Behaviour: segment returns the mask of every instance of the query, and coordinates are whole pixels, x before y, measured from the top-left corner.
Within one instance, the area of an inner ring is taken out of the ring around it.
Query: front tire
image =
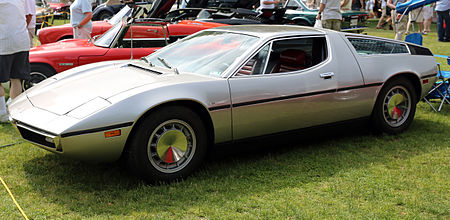
[[[409,80],[403,77],[401,77],[387,82],[380,92],[377,99],[372,115],[372,123],[376,132],[380,133],[384,132],[388,134],[397,134],[406,130],[412,122],[415,114],[417,101],[416,93],[412,84]]]
[[[169,182],[176,180],[185,178],[199,167],[203,160],[206,152],[207,144],[207,133],[204,125],[199,115],[190,109],[182,106],[167,106],[152,113],[143,120],[131,140],[129,148],[126,154],[127,163],[131,171],[136,175],[150,183]]]
[[[49,77],[53,76],[57,72],[55,70],[43,64],[31,64],[30,67],[31,70],[30,75],[30,80],[24,80],[22,83],[22,87],[24,91],[30,88]]]

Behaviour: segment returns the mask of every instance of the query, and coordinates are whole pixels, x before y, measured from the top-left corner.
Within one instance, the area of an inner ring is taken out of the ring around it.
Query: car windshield
[[[114,25],[120,22],[122,19],[123,18],[131,14],[131,9],[130,7],[126,5],[116,14],[110,19],[107,21],[112,25]]]
[[[162,49],[148,56],[146,59],[156,66],[176,68],[180,72],[188,72],[198,74],[220,77],[223,72],[240,56],[243,54],[258,41],[257,37],[247,35],[216,31],[205,31],[184,39],[171,46]]]
[[[106,32],[94,41],[94,45],[101,47],[110,47],[116,36],[117,36],[121,29],[124,24],[123,22],[120,22],[116,24],[116,25],[112,27]]]

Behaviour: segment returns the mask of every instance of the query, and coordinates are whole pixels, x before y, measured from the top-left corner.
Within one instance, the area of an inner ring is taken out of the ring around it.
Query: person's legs
[[[329,20],[322,20],[322,27],[325,29],[331,29],[332,27],[331,21]]]
[[[395,40],[403,40],[403,34],[405,33],[407,24],[408,23],[406,19],[403,18],[403,19],[397,22],[395,30],[396,32],[395,36]],[[393,13],[396,14],[398,13]]]
[[[3,123],[8,122],[8,115],[6,109],[5,96],[5,92],[3,87],[0,83],[0,123]]]
[[[6,82],[8,81],[9,77],[9,72],[11,64],[11,59],[10,55],[0,55],[0,123],[7,122],[8,117],[6,109],[5,96],[5,91],[1,83]]]
[[[438,41],[444,41],[444,27],[443,29],[444,16],[445,12],[443,11],[436,11],[437,13],[437,31]]]
[[[450,10],[445,10],[447,11],[444,11],[443,15],[443,19],[445,22],[446,26],[444,30],[444,40],[446,41],[450,41],[450,13],[449,15],[450,11]]]
[[[10,98],[13,99],[15,98],[22,93],[22,89],[21,80],[19,79],[10,79],[11,84],[10,91]]]
[[[335,19],[332,24],[332,29],[337,31],[341,31],[341,20],[337,19]]]

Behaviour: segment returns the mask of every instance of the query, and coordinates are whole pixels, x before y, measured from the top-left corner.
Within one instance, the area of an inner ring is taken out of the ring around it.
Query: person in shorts
[[[316,20],[317,20],[321,19],[323,28],[339,31],[341,30],[342,15],[340,10],[341,6],[341,1],[339,0],[321,0],[318,15],[317,13]]]
[[[376,27],[376,29],[385,29],[387,24],[388,25],[392,31],[391,21],[391,17],[390,8],[388,8],[386,4],[386,0],[382,0],[381,4],[382,12],[382,13],[379,19],[378,23]],[[383,20],[386,19],[385,21]]]
[[[418,24],[418,32],[421,33],[423,29],[423,19],[424,21],[423,13],[423,9],[419,8],[411,11],[410,12],[408,15],[408,22],[406,32],[406,34],[409,34],[411,26],[412,24],[413,26],[415,22],[416,23]]]
[[[389,7],[393,10],[391,10],[392,22],[394,27],[395,35],[395,40],[403,40],[403,34],[405,34],[408,20],[406,18],[402,18],[400,21],[401,14],[396,12],[396,4],[399,3],[403,3],[407,1],[408,0],[397,0],[399,1],[393,0],[387,0],[387,7]]]
[[[433,8],[434,2],[433,4],[429,4],[424,6],[423,9],[423,16],[424,22],[423,20],[424,29],[422,33],[423,34],[425,35],[431,32],[431,28],[430,30],[432,20],[433,18]]]
[[[36,29],[35,31],[36,25],[36,11],[35,7],[36,3],[35,0],[25,0],[24,3],[25,13],[27,25],[27,28],[30,40],[30,47],[33,47],[33,38],[34,40]]]
[[[0,83],[11,82],[10,91],[10,98],[13,99],[17,97],[22,91],[21,80],[28,80],[30,77],[30,66],[28,57],[30,45],[25,14],[25,9],[22,1],[0,0]],[[5,95],[5,89],[0,85],[0,122],[8,122],[8,115],[6,110]],[[3,21],[10,21],[8,22],[1,22]]]
[[[90,0],[76,0],[71,4],[70,9],[70,22],[73,28],[73,32],[75,40],[76,39],[89,39],[91,38],[92,28],[92,8]]]

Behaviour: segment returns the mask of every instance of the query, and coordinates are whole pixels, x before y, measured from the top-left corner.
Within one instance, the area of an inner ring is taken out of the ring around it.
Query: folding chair
[[[433,88],[429,91],[427,95],[424,99],[431,107],[435,112],[440,112],[442,108],[444,103],[450,104],[450,71],[442,71],[439,62],[438,65],[438,73],[437,78],[438,76],[438,80],[433,86]],[[441,99],[438,109],[436,109],[430,101],[432,99]],[[434,55],[437,57],[446,58],[447,62],[450,66],[450,56]]]

